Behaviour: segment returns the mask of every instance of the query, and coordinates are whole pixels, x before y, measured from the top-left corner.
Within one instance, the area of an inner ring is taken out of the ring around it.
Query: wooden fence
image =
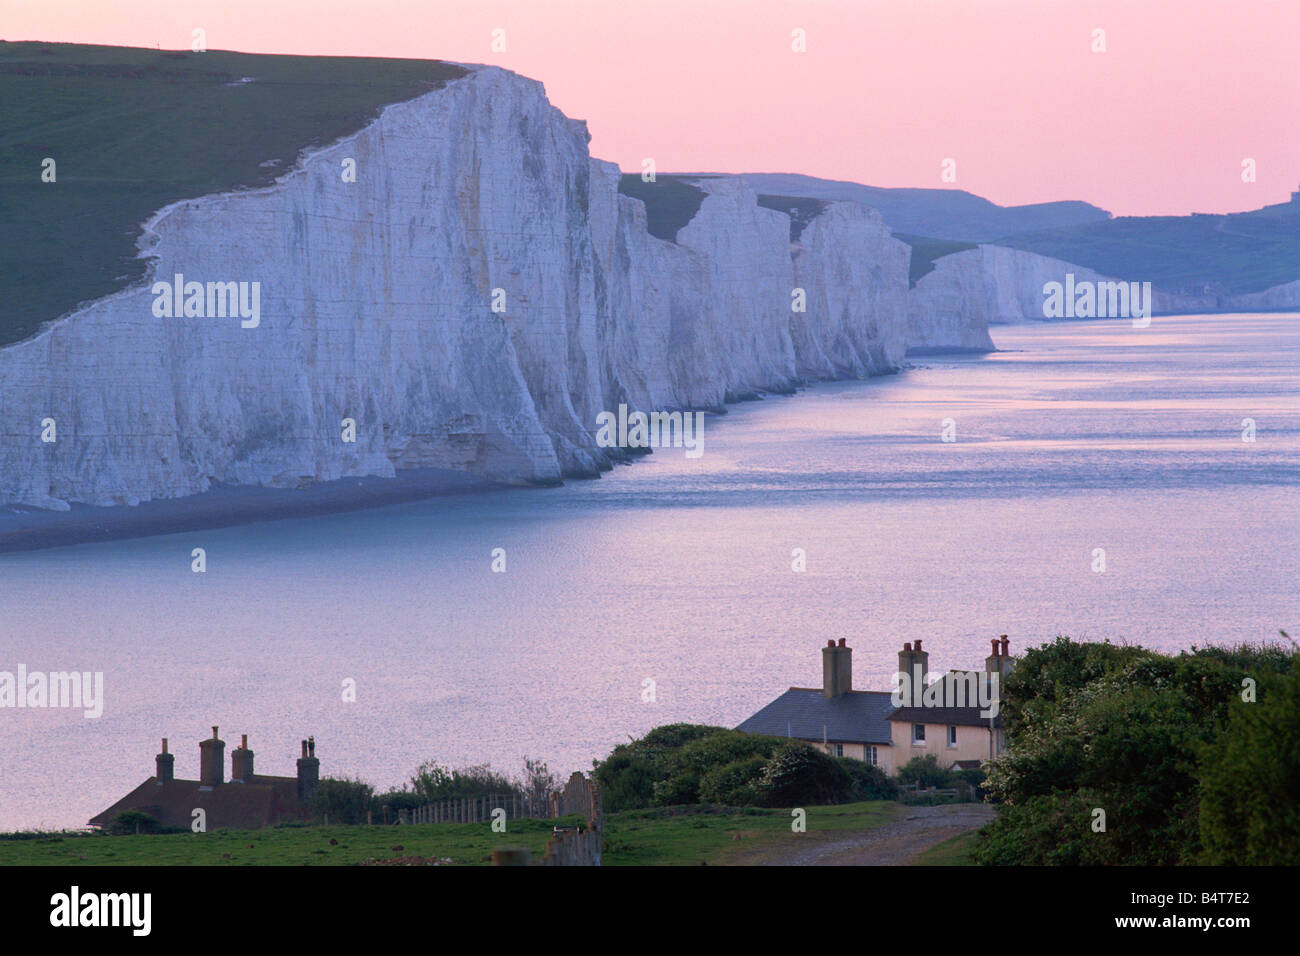
[[[427,824],[491,822],[494,810],[504,810],[506,820],[531,819],[551,819],[558,815],[555,807],[557,795],[553,793],[539,794],[492,794],[474,797],[444,799],[413,808],[398,810],[395,815],[390,812],[384,822],[403,824]]]

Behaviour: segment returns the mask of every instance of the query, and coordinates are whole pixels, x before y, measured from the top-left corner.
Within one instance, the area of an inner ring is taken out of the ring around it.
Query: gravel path
[[[996,812],[991,806],[975,803],[909,807],[904,817],[871,830],[846,833],[799,850],[770,857],[762,862],[766,865],[801,866],[816,865],[908,865],[923,851],[936,844],[967,831],[980,828],[992,820]]]

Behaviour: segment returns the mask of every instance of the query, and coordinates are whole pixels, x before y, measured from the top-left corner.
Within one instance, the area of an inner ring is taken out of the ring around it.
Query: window
[[[947,729],[947,745],[954,748],[957,744],[957,727],[954,725],[949,725]]]
[[[864,748],[864,755],[867,762],[874,766],[879,765],[877,747],[874,745],[866,745]]]
[[[913,725],[912,739],[913,743],[921,743],[925,742],[925,725],[919,723]]]
[[[830,745],[830,749],[833,756],[838,757],[842,757],[844,756],[842,743],[835,743]]]

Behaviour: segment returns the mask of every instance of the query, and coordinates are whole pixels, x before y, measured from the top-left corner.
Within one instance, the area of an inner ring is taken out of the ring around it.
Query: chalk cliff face
[[[915,354],[943,351],[992,351],[993,344],[988,332],[990,303],[987,295],[982,247],[941,257],[935,260],[933,270],[920,278],[908,297],[909,314],[907,348]]]
[[[1079,265],[1025,251],[994,245],[983,245],[936,259],[934,270],[921,278],[910,294],[911,315],[908,347],[915,353],[958,347],[981,351],[992,347],[987,330],[989,325],[1044,321],[1045,284],[1052,282],[1065,284],[1067,275],[1074,275],[1074,282],[1108,283],[1120,281]],[[1222,308],[1226,303],[1211,297],[1193,297],[1152,289],[1152,313],[1157,314],[1192,313]],[[1286,298],[1285,287],[1257,294],[1261,302]],[[1229,307],[1236,307],[1235,300],[1250,297],[1234,297],[1225,301]]]
[[[909,309],[907,288],[910,254],[909,246],[893,238],[877,211],[853,202],[832,202],[803,229],[794,248],[795,285],[806,290],[807,311],[793,315],[791,329],[795,342],[798,374],[805,379],[832,379],[886,373],[899,369],[907,348]],[[921,314],[916,321],[928,325],[932,316]]]
[[[758,206],[753,193],[736,179],[700,180],[708,196],[673,244],[648,235],[642,203],[617,193],[618,169],[588,157],[586,128],[549,105],[541,84],[495,68],[477,67],[445,88],[388,108],[360,133],[311,154],[271,188],[205,197],[168,206],[147,222],[140,248],[153,261],[147,283],[91,303],[25,341],[0,350],[0,390],[13,436],[0,446],[0,503],[64,509],[69,503],[124,504],[202,492],[216,483],[287,487],[350,476],[389,476],[404,468],[441,468],[540,484],[598,472],[620,453],[595,444],[596,413],[624,402],[634,409],[710,408],[761,390],[787,391],[803,380],[877,373],[897,369],[907,338],[907,254],[868,209],[833,203],[791,245],[787,216]],[[237,317],[157,317],[151,285],[180,273],[187,282],[260,282],[260,324],[245,329]],[[808,312],[791,311],[795,287],[808,291]],[[343,419],[355,420],[355,442],[344,441]],[[355,182],[342,176],[345,160],[356,160]]]

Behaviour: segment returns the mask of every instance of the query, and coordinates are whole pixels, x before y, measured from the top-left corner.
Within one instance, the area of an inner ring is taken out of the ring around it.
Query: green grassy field
[[[974,866],[973,851],[979,830],[972,830],[958,835],[935,845],[919,854],[914,861],[914,865],[925,866]]]
[[[358,865],[371,861],[398,860],[415,861],[448,860],[457,865],[488,865],[493,847],[527,846],[536,860],[540,859],[555,822],[575,824],[577,817],[560,821],[512,821],[506,834],[494,834],[487,823],[392,826],[322,826],[154,835],[55,834],[27,839],[0,839],[0,866],[104,865],[109,866],[164,865],[236,866]],[[605,865],[717,865],[780,853],[807,836],[791,832],[791,811],[686,807],[624,812],[610,815],[605,824]],[[807,834],[871,829],[901,812],[891,800],[807,809]]]
[[[360,129],[387,104],[412,98],[465,74],[461,68],[437,61],[260,55],[213,51],[198,53],[36,42],[0,42],[0,296],[7,305],[0,317],[0,346],[29,336],[42,324],[86,301],[123,288],[144,276],[145,263],[135,258],[141,222],[170,202],[236,188],[265,186],[292,166],[303,148],[326,144]],[[44,158],[56,160],[56,182],[41,182]]]

